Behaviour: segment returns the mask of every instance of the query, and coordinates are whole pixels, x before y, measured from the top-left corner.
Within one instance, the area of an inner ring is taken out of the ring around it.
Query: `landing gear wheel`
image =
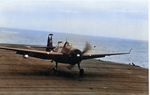
[[[84,70],[82,69],[81,68],[79,74],[80,72],[80,76],[83,76],[84,74]]]
[[[57,70],[58,62],[56,62],[56,64],[55,68],[52,69],[52,73],[56,75],[58,74]],[[52,59],[52,61],[53,61],[53,60]]]
[[[57,70],[54,68],[53,67],[52,72],[53,74],[57,74]]]

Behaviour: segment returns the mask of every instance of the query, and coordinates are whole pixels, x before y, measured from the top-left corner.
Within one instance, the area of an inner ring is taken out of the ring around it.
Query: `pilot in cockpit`
[[[52,50],[55,52],[61,52],[63,48],[64,46],[65,48],[66,49],[70,49],[72,46],[73,45],[69,42],[68,41],[64,42],[59,41],[57,46]]]

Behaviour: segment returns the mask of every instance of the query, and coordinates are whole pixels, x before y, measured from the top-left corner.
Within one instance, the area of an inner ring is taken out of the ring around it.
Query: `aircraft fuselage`
[[[65,54],[64,52],[63,56],[52,56],[52,59],[57,62],[69,64],[74,65],[77,63],[81,62],[82,58],[82,52],[80,50],[76,49],[74,50],[72,50],[69,54]]]

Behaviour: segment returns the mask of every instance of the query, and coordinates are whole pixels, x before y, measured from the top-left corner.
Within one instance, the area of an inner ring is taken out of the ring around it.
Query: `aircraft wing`
[[[42,51],[29,49],[17,48],[8,47],[0,46],[0,49],[6,49],[7,50],[18,51],[15,53],[23,55],[28,54],[29,56],[43,59],[51,59],[51,56],[59,56],[64,54],[62,53],[52,52]]]
[[[44,49],[48,48],[52,50],[56,47],[54,47],[42,46],[33,46],[29,45],[26,47],[37,48],[46,48]]]
[[[83,55],[83,60],[86,59],[98,58],[107,56],[116,55],[131,54],[130,53],[132,49],[129,49],[131,50],[127,53],[116,53],[104,54],[91,54]]]
[[[46,48],[48,48],[52,50],[56,47],[52,46],[54,47],[51,47],[39,45],[34,45],[20,44],[12,44],[0,43],[0,46],[9,47],[13,47],[17,48],[15,47],[20,48],[31,49],[35,48],[34,49],[42,50],[46,50]]]

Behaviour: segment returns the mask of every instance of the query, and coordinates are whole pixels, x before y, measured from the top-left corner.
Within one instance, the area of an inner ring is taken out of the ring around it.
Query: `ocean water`
[[[30,30],[16,29],[4,28],[0,28],[0,43],[22,44],[35,45],[41,45],[46,46],[47,44],[47,42],[48,34],[52,33],[54,34],[53,39],[53,45],[56,46],[59,40],[60,41],[66,41],[66,40],[71,42],[73,46],[74,47],[78,48],[82,51],[84,49],[86,41],[90,43],[92,47],[92,49],[87,53],[92,54],[96,54],[115,53],[123,53],[130,52],[128,51],[132,48],[131,54],[123,55],[119,55],[109,56],[102,58],[96,58],[98,59],[106,61],[119,62],[119,63],[128,64],[133,62],[134,64],[144,68],[148,68],[148,41],[143,41],[127,39],[116,38],[112,38],[96,36],[81,35],[64,33],[53,32],[43,31]]]

